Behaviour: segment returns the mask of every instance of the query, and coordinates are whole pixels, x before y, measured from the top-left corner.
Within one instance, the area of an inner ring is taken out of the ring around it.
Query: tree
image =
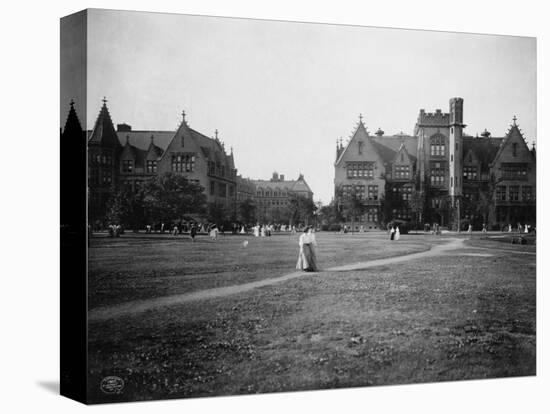
[[[344,192],[341,186],[337,189],[337,195],[339,199],[339,205],[342,215],[346,220],[350,219],[352,232],[354,228],[354,224],[356,219],[364,214],[366,207],[363,203],[360,195],[358,194],[355,186],[351,186],[350,191],[345,193]]]
[[[253,199],[248,198],[239,203],[238,209],[238,216],[240,221],[245,224],[251,224],[254,222],[256,210],[256,205]]]
[[[381,222],[385,224],[391,222],[394,218],[394,210],[401,210],[407,207],[407,202],[403,199],[401,195],[398,191],[394,191],[394,185],[387,182],[384,194],[381,199]]]
[[[209,202],[208,205],[208,217],[209,221],[218,225],[221,225],[226,222],[228,218],[228,214],[227,210],[223,204],[218,202]]]
[[[312,218],[315,211],[316,207],[312,199],[302,196],[293,194],[289,198],[289,204],[288,208],[289,212],[289,220],[291,224],[298,223],[304,223],[307,225]]]
[[[206,197],[203,192],[204,188],[198,184],[187,180],[185,177],[171,173],[165,173],[145,182],[143,188],[143,206],[149,220],[153,221],[169,223],[176,220],[182,219],[184,215],[191,214],[203,214],[205,211],[206,201]]]
[[[409,206],[412,212],[415,216],[415,221],[416,219],[417,225],[422,223],[422,214],[424,210],[425,204],[425,200],[422,194],[418,190],[414,189],[411,195],[411,198],[409,202]]]
[[[321,207],[318,212],[318,218],[320,222],[322,227],[328,230],[332,228],[339,223],[339,217],[337,207],[337,203],[333,199],[330,204]]]
[[[476,212],[483,217],[483,220],[486,224],[489,229],[490,227],[492,217],[490,216],[494,213],[495,207],[495,202],[496,198],[495,195],[497,187],[503,180],[502,178],[496,178],[494,174],[491,174],[488,182],[484,183],[479,188],[479,194],[478,192],[479,199],[476,210]]]
[[[126,190],[122,189],[114,192],[111,196],[106,205],[106,215],[105,217],[108,223],[113,224],[121,224],[126,225],[131,220],[132,212],[132,193]]]

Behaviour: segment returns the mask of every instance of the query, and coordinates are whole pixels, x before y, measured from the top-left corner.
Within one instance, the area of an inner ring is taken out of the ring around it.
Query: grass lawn
[[[531,375],[535,375],[535,299],[536,275],[534,246],[509,246],[495,241],[474,239],[466,241],[464,248],[454,254],[356,271],[317,273],[236,295],[152,310],[141,314],[89,323],[89,390],[92,400],[98,402],[238,394]],[[158,296],[281,275],[294,269],[296,242],[280,235],[268,239],[248,239],[250,243],[246,249],[240,248],[243,238],[229,237],[217,243],[140,239],[93,240],[90,255],[90,301],[97,306],[132,299]],[[446,242],[446,237],[406,235],[399,242],[390,243],[385,234],[335,235],[320,233],[318,237],[322,268],[424,250],[435,243]],[[111,396],[100,393],[100,379],[115,374],[124,379],[126,385],[123,394]],[[481,257],[461,254],[485,254]]]
[[[298,235],[279,235],[261,238],[250,236],[225,236],[214,242],[207,236],[200,236],[194,244],[187,236],[136,235],[129,233],[120,238],[92,238],[89,251],[89,309],[140,299],[184,293],[210,288],[244,283],[285,274],[295,270],[298,251]],[[319,233],[317,237],[318,243],[318,255],[321,268],[327,268],[352,262],[357,262],[428,250],[430,243],[421,236],[393,243],[387,238],[381,239],[381,233],[345,234]],[[245,239],[249,244],[244,247]]]

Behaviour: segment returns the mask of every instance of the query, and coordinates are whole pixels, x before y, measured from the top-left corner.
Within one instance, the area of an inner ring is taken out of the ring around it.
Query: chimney
[[[284,181],[285,177],[283,174],[279,174],[281,175],[279,177],[280,181]]]
[[[132,128],[131,127],[131,126],[125,123],[121,123],[123,124],[117,124],[117,131],[120,132],[130,132]]]

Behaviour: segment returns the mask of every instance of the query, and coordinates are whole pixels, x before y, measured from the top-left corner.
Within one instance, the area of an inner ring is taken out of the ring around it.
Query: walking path
[[[195,301],[227,296],[252,290],[261,287],[271,285],[307,275],[315,275],[321,273],[297,271],[282,276],[248,283],[211,289],[156,298],[134,301],[112,306],[98,308],[89,311],[88,316],[90,322],[110,319],[126,315],[144,312],[155,308],[188,303]],[[453,239],[448,243],[434,246],[429,250],[405,255],[374,260],[329,268],[321,272],[337,272],[358,270],[404,262],[424,258],[444,255],[451,251],[455,254],[457,249],[462,248],[464,239]]]

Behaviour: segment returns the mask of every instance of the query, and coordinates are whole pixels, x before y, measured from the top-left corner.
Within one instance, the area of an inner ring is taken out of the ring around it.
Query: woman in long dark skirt
[[[317,244],[316,242],[315,235],[310,227],[307,225],[299,239],[299,252],[298,261],[296,267],[297,269],[307,271],[318,271],[316,255],[315,249]]]

